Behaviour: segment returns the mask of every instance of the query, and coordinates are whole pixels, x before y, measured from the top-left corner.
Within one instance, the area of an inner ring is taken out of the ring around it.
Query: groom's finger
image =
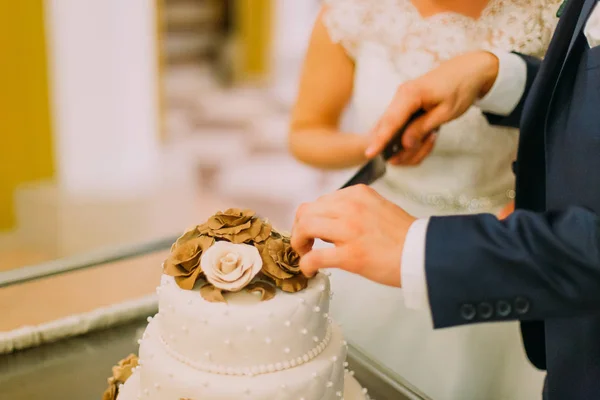
[[[306,276],[313,277],[320,269],[333,268],[339,268],[342,264],[340,254],[340,248],[336,247],[330,248],[314,249],[302,257],[300,261],[300,269]]]
[[[402,165],[411,165],[413,166],[418,165],[430,154],[434,147],[437,137],[437,133],[433,133],[425,138],[424,142],[420,148],[413,154],[412,154],[410,158],[403,160]]]
[[[301,255],[303,255],[310,251],[315,239],[320,239],[324,241],[336,244],[346,243],[351,237],[351,231],[345,225],[343,220],[333,218],[308,216],[299,219],[295,225],[292,233],[291,244],[294,249]]]
[[[388,162],[392,165],[416,165],[420,163],[431,151],[437,137],[436,133],[430,133],[425,139],[420,145],[420,146],[409,150],[405,150],[401,152],[397,155],[391,158]]]
[[[438,105],[416,120],[408,126],[402,139],[402,142],[405,147],[410,148],[413,143],[422,143],[429,134],[437,129],[444,123],[452,119],[452,108],[450,104],[446,102]]]
[[[369,159],[382,152],[386,144],[390,141],[397,130],[403,126],[409,119],[411,115],[421,108],[421,98],[417,90],[408,83],[399,87],[392,101],[384,113],[371,133],[372,141],[365,153]]]

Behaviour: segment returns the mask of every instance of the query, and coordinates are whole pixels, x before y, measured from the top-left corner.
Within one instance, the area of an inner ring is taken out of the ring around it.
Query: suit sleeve
[[[499,58],[499,70],[497,78],[489,93],[475,105],[481,108],[489,123],[494,125],[518,128],[524,108],[526,99],[540,67],[541,60],[533,57],[516,53],[511,53],[493,52]]]
[[[434,326],[440,328],[478,322],[510,320],[536,320],[574,316],[600,312],[600,218],[594,213],[580,207],[573,207],[564,211],[540,213],[518,210],[502,222],[490,214],[462,216],[432,217],[427,228],[425,259],[425,265],[429,299]]]

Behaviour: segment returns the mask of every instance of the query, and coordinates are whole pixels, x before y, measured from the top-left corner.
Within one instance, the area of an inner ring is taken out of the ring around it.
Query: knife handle
[[[404,125],[399,129],[396,132],[392,138],[386,146],[382,152],[382,156],[385,161],[387,161],[402,150],[404,149],[402,142],[402,138],[405,131],[408,126],[418,118],[424,115],[427,112],[421,108],[414,113]]]

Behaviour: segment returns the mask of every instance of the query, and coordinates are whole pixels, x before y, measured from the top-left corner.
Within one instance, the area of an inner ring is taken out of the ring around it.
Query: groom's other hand
[[[460,116],[477,100],[485,95],[493,85],[498,74],[499,62],[498,58],[490,52],[478,51],[462,55],[442,63],[439,67],[416,79],[402,84],[398,89],[391,103],[371,132],[371,142],[366,152],[367,157],[371,158],[382,151],[397,130],[405,124],[413,113],[420,109],[427,110],[426,114],[411,124],[407,129],[403,137],[404,150],[390,160],[391,164],[412,164],[420,162],[433,148],[429,134],[435,131],[439,126]]]
[[[311,203],[305,203],[298,208],[293,227],[291,242],[292,246],[301,256],[300,267],[304,274],[311,276],[323,268],[340,268],[385,285],[401,287],[401,259],[406,235],[409,228],[415,219],[399,207],[385,199],[368,186],[358,185],[326,195]],[[315,238],[334,244],[336,247],[312,249]]]

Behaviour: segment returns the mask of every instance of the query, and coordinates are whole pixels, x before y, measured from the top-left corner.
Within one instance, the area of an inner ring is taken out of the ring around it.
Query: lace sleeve
[[[326,10],[323,16],[323,22],[327,29],[330,36],[333,41],[342,45],[351,58],[355,58],[359,47],[360,39],[364,37],[366,30],[365,26],[372,17],[372,6],[373,0],[325,0]]]

